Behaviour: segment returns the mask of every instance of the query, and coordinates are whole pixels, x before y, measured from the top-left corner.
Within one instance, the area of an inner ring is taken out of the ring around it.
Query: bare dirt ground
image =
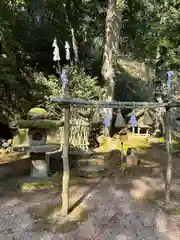
[[[139,152],[140,156],[143,161],[143,165],[137,172],[136,176],[123,178],[119,172],[110,177],[86,180],[82,178],[70,183],[70,194],[73,207],[68,219],[63,219],[57,214],[60,202],[60,189],[40,190],[32,192],[22,193],[16,189],[17,180],[10,181],[6,187],[2,186],[0,190],[0,240],[22,240],[26,239],[39,240],[57,240],[61,239],[68,240],[74,239],[83,240],[93,239],[102,240],[142,240],[153,240],[157,239],[162,240],[176,240],[180,239],[180,190],[178,173],[180,174],[178,157],[173,159],[175,168],[172,185],[172,200],[170,206],[166,209],[163,205],[163,192],[164,184],[162,171],[162,167],[166,160],[166,156],[165,152],[154,144],[147,149],[143,149]]]

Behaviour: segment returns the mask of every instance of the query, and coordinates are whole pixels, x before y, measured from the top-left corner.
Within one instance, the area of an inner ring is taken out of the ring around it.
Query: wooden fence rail
[[[101,100],[99,101],[91,100],[75,99],[69,98],[52,97],[47,99],[47,101],[49,101],[53,103],[58,103],[62,105],[68,105],[87,106],[93,106],[101,108],[105,107],[112,108],[141,108],[139,107],[148,108],[152,108],[171,107],[180,107],[180,101],[172,101],[164,103],[152,102],[127,102],[112,100]]]
[[[167,163],[166,171],[165,186],[165,203],[168,204],[170,200],[171,181],[172,177],[172,155],[171,146],[172,142],[171,135],[172,137],[171,130],[172,132],[171,125],[171,107],[180,107],[180,101],[172,101],[164,103],[152,102],[121,102],[113,100],[102,100],[98,101],[90,100],[75,99],[69,98],[51,97],[46,100],[52,103],[57,103],[63,106],[68,106],[65,116],[66,116],[65,121],[64,130],[65,138],[63,150],[64,168],[64,175],[66,178],[64,182],[63,195],[62,193],[63,199],[63,207],[65,215],[69,214],[68,213],[68,184],[69,174],[68,161],[69,137],[70,121],[70,117],[69,106],[72,105],[80,106],[80,107],[84,106],[104,108],[127,108],[131,109],[136,108],[165,108],[166,110],[165,118],[166,138]]]

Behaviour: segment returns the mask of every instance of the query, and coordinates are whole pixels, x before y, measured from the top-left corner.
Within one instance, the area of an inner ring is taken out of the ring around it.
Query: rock
[[[95,157],[86,158],[78,160],[78,164],[77,162],[78,168],[78,175],[82,176],[83,174],[86,178],[87,175],[97,175],[97,174],[106,170],[106,167],[103,156],[93,156]]]
[[[37,108],[39,107],[35,108],[30,109],[30,110],[27,115],[28,117],[29,118],[34,119],[39,118],[37,119],[42,119],[46,117],[47,115],[47,111],[45,109],[41,108]]]

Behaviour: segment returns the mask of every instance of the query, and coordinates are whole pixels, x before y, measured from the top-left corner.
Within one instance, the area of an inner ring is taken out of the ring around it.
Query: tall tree
[[[76,22],[77,16],[75,16],[75,10],[74,12],[75,6],[75,5],[74,1],[70,0],[66,0],[66,5],[65,3],[66,9],[67,17],[71,33],[72,41],[73,50],[74,54],[74,62],[77,64],[79,61],[79,52],[78,48],[77,33],[76,29],[77,27]],[[78,0],[79,4],[81,3]]]
[[[124,4],[124,0],[108,0],[105,28],[105,42],[103,58],[103,62],[102,69],[101,71],[104,82],[106,89],[106,96],[110,99],[112,99],[114,94],[114,89],[115,81],[114,83],[115,77],[115,71],[116,59],[119,51],[120,37],[120,32],[122,25],[122,12]]]

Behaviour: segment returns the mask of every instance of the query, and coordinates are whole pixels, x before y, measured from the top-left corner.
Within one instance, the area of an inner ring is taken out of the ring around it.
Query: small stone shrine
[[[132,133],[139,135],[144,135],[148,136],[149,134],[149,130],[152,129],[153,124],[155,123],[155,119],[153,113],[148,109],[139,109],[137,108],[127,115],[128,118],[131,118],[133,114],[133,116],[135,116],[137,124],[135,125],[137,126],[132,126]]]

